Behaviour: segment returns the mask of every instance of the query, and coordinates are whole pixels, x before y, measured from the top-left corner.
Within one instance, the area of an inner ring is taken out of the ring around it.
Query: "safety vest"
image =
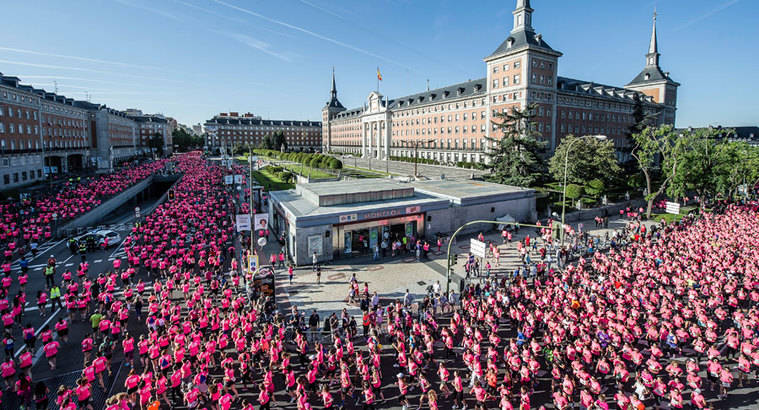
[[[45,269],[45,274],[46,276],[50,276],[54,274],[54,268],[51,266],[47,266]]]
[[[87,248],[86,244],[85,243],[81,243],[79,246],[80,251],[85,252]]]
[[[50,290],[50,295],[51,299],[61,298],[60,297],[60,288],[56,286]]]

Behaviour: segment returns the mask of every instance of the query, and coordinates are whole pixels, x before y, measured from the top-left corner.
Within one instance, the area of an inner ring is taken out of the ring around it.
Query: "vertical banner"
[[[254,229],[258,231],[263,230],[267,230],[268,228],[268,213],[256,213],[254,216]]]
[[[344,232],[344,253],[347,254],[351,254],[352,252],[352,232],[348,231]]]
[[[374,227],[370,228],[369,241],[369,245],[371,250],[373,251],[378,242],[378,228]]]

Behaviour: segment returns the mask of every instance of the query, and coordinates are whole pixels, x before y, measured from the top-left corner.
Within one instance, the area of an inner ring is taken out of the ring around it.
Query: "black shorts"
[[[129,395],[136,393],[138,391],[138,387],[136,386],[132,388],[130,388],[127,390],[128,394],[131,394]]]
[[[86,407],[91,401],[91,397],[87,397],[89,398],[82,400],[78,400],[79,406],[82,407]]]
[[[57,332],[58,336],[60,337],[64,337],[68,335],[68,329],[63,329],[58,331]]]

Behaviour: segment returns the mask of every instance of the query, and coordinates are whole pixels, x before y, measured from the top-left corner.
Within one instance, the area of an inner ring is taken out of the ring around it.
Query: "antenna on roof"
[[[428,78],[426,81],[427,88],[426,89],[428,92],[430,89],[429,83],[430,85],[430,81]]]
[[[57,95],[58,91],[58,87],[57,82],[58,81],[54,80],[54,91]]]

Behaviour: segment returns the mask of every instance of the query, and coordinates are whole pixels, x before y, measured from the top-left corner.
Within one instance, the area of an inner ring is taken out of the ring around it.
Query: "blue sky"
[[[336,68],[339,98],[348,107],[359,106],[376,86],[376,66],[380,66],[384,78],[380,91],[392,98],[425,90],[428,78],[432,88],[485,76],[483,59],[504,40],[511,28],[515,0],[70,0],[3,1],[3,23],[0,27],[0,73],[20,76],[23,82],[53,91],[55,81],[61,94],[122,109],[134,107],[170,115],[187,124],[202,122],[223,111],[253,112],[266,118],[320,120],[320,110],[328,98],[332,65]],[[754,20],[759,13],[759,0],[532,0],[534,27],[552,47],[564,53],[559,62],[559,75],[618,86],[626,84],[642,69],[650,35],[652,10],[658,7],[661,65],[681,86],[679,92],[677,126],[732,125],[756,125],[759,89],[756,82],[759,29]]]

